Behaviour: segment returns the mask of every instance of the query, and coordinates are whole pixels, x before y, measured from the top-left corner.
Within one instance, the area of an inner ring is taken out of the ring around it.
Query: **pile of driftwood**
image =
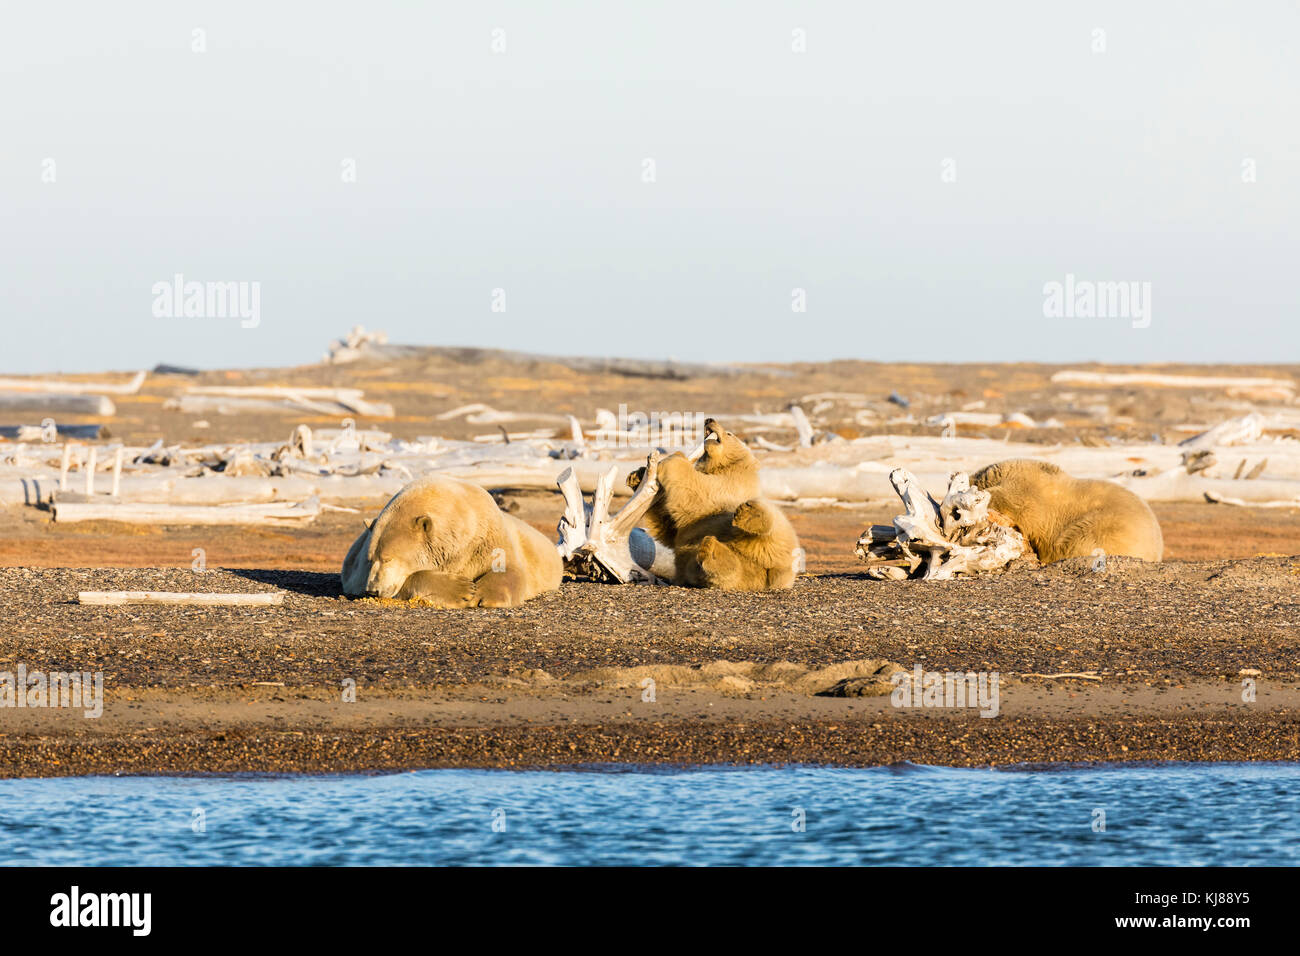
[[[559,539],[557,546],[569,572],[576,576],[607,583],[657,583],[671,578],[675,570],[674,553],[637,526],[653,502],[660,488],[657,472],[662,455],[656,450],[647,457],[644,471],[630,500],[616,513],[611,513],[611,502],[619,469],[613,466],[598,478],[590,503],[584,500],[580,483],[572,468],[566,468],[556,481],[567,506],[557,528]],[[686,456],[694,462],[703,454],[704,446],[700,444]]]
[[[557,481],[566,506],[557,528],[559,539],[557,546],[569,572],[577,576],[606,583],[653,583],[673,575],[673,555],[637,526],[658,493],[657,467],[661,456],[656,452],[648,457],[644,475],[632,498],[614,515],[610,509],[617,468],[610,468],[598,481],[590,502],[584,500],[580,485],[572,468],[566,468]]]
[[[892,526],[873,526],[862,533],[855,552],[866,563],[868,575],[879,579],[914,578],[940,580],[959,575],[973,575],[1000,569],[1026,552],[1028,546],[1021,534],[989,507],[990,493],[971,488],[966,473],[952,474],[944,500],[937,503],[910,473],[898,467],[890,473],[890,481],[905,506],[907,512],[895,518]]]
[[[665,557],[630,529],[644,497],[615,514],[611,498],[627,493],[623,480],[653,453],[695,448],[703,416],[684,412],[634,413],[597,408],[593,419],[531,409],[507,410],[475,402],[441,413],[434,422],[461,419],[486,431],[468,441],[426,436],[404,441],[382,431],[357,429],[350,416],[392,417],[391,405],[367,401],[359,388],[260,386],[192,386],[168,402],[182,412],[298,411],[347,417],[341,429],[296,428],[288,441],[190,446],[157,442],[147,448],[97,443],[96,425],[0,425],[0,436],[12,435],[19,443],[0,442],[0,504],[51,505],[58,521],[98,519],[187,523],[310,520],[330,502],[382,502],[411,480],[436,471],[493,489],[553,489],[559,482],[570,518],[561,540],[574,564],[619,580],[653,572]],[[878,500],[886,496],[891,469],[902,466],[920,484],[936,487],[950,475],[1016,456],[1043,459],[1076,476],[1113,479],[1149,501],[1212,501],[1279,507],[1300,504],[1300,416],[1292,406],[1278,406],[1200,428],[1182,444],[1092,441],[1046,445],[1010,441],[1014,429],[1060,424],[990,410],[979,400],[927,420],[943,429],[940,435],[894,435],[883,431],[851,440],[835,433],[836,422],[887,426],[901,412],[912,425],[925,420],[914,398],[822,391],[797,398],[780,409],[727,416],[762,459],[762,493],[773,500],[809,505]],[[330,362],[438,354],[466,362],[506,360],[566,365],[576,369],[670,378],[727,374],[720,366],[523,355],[485,350],[427,349],[388,345],[384,335],[358,328],[332,347]],[[936,575],[972,558],[956,550],[940,560],[937,539],[925,540],[923,521],[906,536],[896,528],[872,530],[864,548],[885,576]],[[131,394],[145,381],[142,372],[128,382],[105,384],[0,378],[0,396],[17,394],[40,410],[54,400],[90,398],[86,411],[112,411],[108,394]],[[1287,391],[1288,381],[1143,375],[1141,381],[1156,386]],[[1053,378],[1089,388],[1127,387],[1132,375],[1066,371]],[[960,547],[987,546],[964,529],[953,539],[950,517],[934,525],[938,537]],[[960,436],[958,428],[998,427],[1003,439]],[[580,501],[583,492],[597,495],[590,505]],[[73,471],[83,479],[69,486]]]
[[[350,427],[313,430],[299,425],[287,441],[197,445],[167,444],[160,440],[147,447],[74,441],[57,429],[24,430],[23,437],[41,441],[0,444],[0,504],[43,504],[79,492],[101,506],[125,502],[196,505],[302,502],[315,495],[325,502],[385,500],[412,479],[437,471],[494,489],[553,489],[566,468],[588,494],[612,468],[609,495],[627,495],[623,480],[657,449],[690,451],[694,434],[623,427],[588,429],[573,424],[558,437],[486,442],[427,436],[405,441],[378,430]],[[880,500],[888,494],[890,469],[903,466],[927,487],[939,486],[955,471],[969,472],[1005,458],[1032,457],[1053,463],[1072,475],[1116,480],[1148,501],[1217,501],[1291,507],[1300,499],[1300,441],[1259,434],[1268,423],[1248,417],[1223,423],[1182,445],[1044,446],[986,439],[883,435],[819,444],[814,431],[810,446],[777,451],[757,443],[764,497],[803,505]],[[676,448],[652,442],[657,438],[682,442]],[[74,471],[86,490],[69,486]]]

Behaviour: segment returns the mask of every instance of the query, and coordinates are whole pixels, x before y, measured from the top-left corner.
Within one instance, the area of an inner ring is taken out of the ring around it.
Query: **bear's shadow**
[[[341,582],[338,572],[332,573],[286,570],[259,569],[226,569],[231,573],[249,580],[275,587],[282,590],[313,597],[339,598],[343,596]]]

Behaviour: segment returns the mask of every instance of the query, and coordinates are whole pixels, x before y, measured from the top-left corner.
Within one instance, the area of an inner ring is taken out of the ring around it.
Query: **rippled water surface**
[[[11,863],[106,865],[267,864],[938,864],[1294,864],[1300,861],[1300,764],[1217,764],[1002,771],[903,766],[880,768],[603,768],[559,771],[435,770],[386,775],[194,777],[95,777],[0,781],[0,823]]]

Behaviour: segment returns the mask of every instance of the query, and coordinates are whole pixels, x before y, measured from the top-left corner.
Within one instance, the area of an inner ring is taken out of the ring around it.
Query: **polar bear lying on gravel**
[[[418,600],[442,608],[515,606],[546,591],[559,589],[563,565],[556,548],[544,535],[514,516],[502,512],[486,489],[449,477],[431,476],[414,481],[398,492],[350,548],[342,567],[342,590],[350,597],[370,596]]]
[[[1159,523],[1149,506],[1134,493],[1110,481],[1072,478],[1056,465],[1029,459],[1014,459],[987,466],[970,477],[972,486],[991,492],[990,507],[1008,518],[1024,536],[1042,562],[1048,563],[1078,556],[1089,556],[1100,550],[1109,555],[1131,556],[1151,561],[1162,560],[1163,540]]]

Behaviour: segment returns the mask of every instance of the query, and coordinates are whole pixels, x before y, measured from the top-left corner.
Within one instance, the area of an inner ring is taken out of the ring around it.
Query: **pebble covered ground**
[[[13,711],[0,709],[0,776],[127,772],[395,769],[422,766],[521,766],[600,762],[827,762],[859,765],[907,760],[934,764],[983,765],[1046,760],[1300,759],[1300,716],[1290,707],[1179,706],[1179,693],[1221,684],[1231,700],[1244,672],[1275,688],[1300,683],[1300,558],[1262,557],[1242,560],[1152,565],[1112,557],[1100,573],[1084,559],[1041,568],[1031,563],[985,579],[945,582],[874,582],[852,572],[803,577],[789,593],[747,594],[573,583],[518,608],[451,611],[341,598],[336,575],[304,571],[0,568],[5,613],[0,669],[103,671],[107,716],[115,698],[146,692],[181,713],[146,728],[85,719],[18,726]],[[500,678],[538,669],[560,679],[596,668],[734,661],[790,661],[816,667],[867,657],[933,670],[997,671],[1013,682],[1028,674],[1093,673],[1100,681],[1070,680],[1078,712],[1021,712],[983,720],[973,711],[930,710],[778,711],[754,699],[744,720],[709,720],[680,709],[651,720],[576,718],[537,721],[521,703],[518,719],[486,723],[467,710],[463,725],[394,718],[361,727],[320,719],[204,719],[214,695],[226,700],[272,690],[289,696],[336,688],[343,673],[373,696],[455,695],[492,682],[510,704]],[[284,605],[264,608],[90,607],[74,603],[79,590],[269,591],[284,589]],[[1108,716],[1087,702],[1097,686],[1166,691],[1167,705]]]

